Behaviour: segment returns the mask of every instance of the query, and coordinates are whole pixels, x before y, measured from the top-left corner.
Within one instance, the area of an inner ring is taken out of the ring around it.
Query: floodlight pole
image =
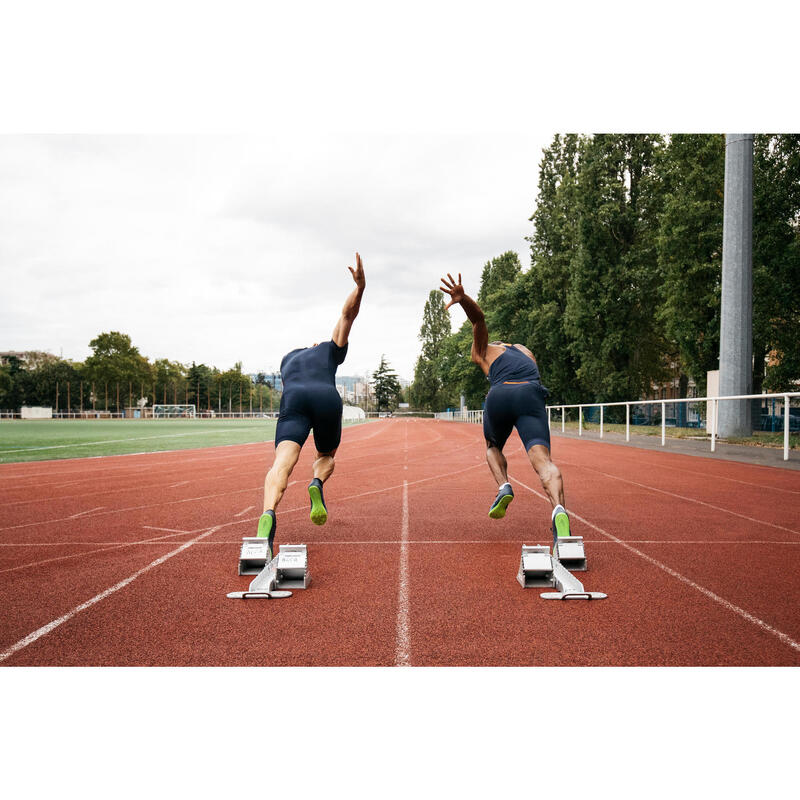
[[[720,357],[719,392],[721,396],[752,394],[752,308],[753,298],[752,273],[753,185],[753,134],[726,134],[721,304]],[[719,437],[726,438],[732,436],[750,436],[752,432],[750,400],[722,401],[719,405]]]

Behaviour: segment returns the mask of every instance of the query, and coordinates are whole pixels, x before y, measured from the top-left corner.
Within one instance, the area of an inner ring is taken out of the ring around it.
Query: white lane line
[[[152,530],[166,531],[176,533],[192,533],[197,531],[189,530],[177,529],[155,526],[144,525],[142,528]],[[63,542],[63,544],[68,544],[68,542]]]
[[[246,513],[256,507],[253,505],[251,505],[236,514],[234,514],[234,517],[240,517],[244,515]]]
[[[721,545],[774,545],[794,547],[800,546],[799,541],[742,540],[627,540],[629,544],[682,545],[695,547],[702,546],[715,547]],[[103,546],[132,546],[142,544],[150,544],[169,537],[165,536],[132,542],[110,541],[99,541],[0,543],[0,548],[18,548],[88,546],[98,545]],[[408,540],[408,544],[451,545],[476,544],[482,545],[493,544],[523,544],[533,537],[505,539]],[[316,541],[312,539],[307,541],[316,547],[328,545],[333,546],[347,545],[362,546],[377,545],[381,546],[402,544],[399,540],[333,540],[329,539]],[[203,546],[241,545],[241,539],[202,542]],[[606,539],[593,539],[584,537],[584,543],[596,545],[615,545],[616,542]],[[192,534],[198,531],[175,531],[174,533]]]
[[[174,488],[182,486],[187,484],[191,482],[188,480],[183,480],[185,481],[178,482],[174,484],[170,485],[169,489],[170,488]]]
[[[792,494],[800,494],[800,491],[789,489],[768,484],[755,483],[710,472],[702,472],[695,470],[689,470],[683,467],[675,467],[665,464],[658,464],[648,460],[647,464],[654,467],[680,472],[681,475],[692,474],[700,475],[706,478],[710,478],[743,484],[753,488],[772,490]],[[759,465],[746,465],[749,466],[761,466]]]
[[[116,550],[137,545],[164,544],[170,544],[174,542],[163,542],[163,540],[171,538],[179,533],[184,535],[194,533],[198,531],[180,531],[166,534],[162,536],[130,542],[121,542],[111,543],[97,542],[85,543],[89,545],[99,546],[97,549],[62,555],[34,562],[30,562],[12,567],[0,569],[0,574],[8,572],[14,572],[54,562],[68,560]],[[66,543],[58,543],[54,546],[62,547]],[[68,542],[68,546],[76,544]]]
[[[580,520],[589,527],[680,581],[701,593],[715,602],[765,631],[771,634],[796,651],[800,651],[800,644],[789,636],[738,606],[725,599],[666,565],[592,523],[572,510],[568,513]],[[547,502],[549,502],[548,498],[515,478],[510,479]]]
[[[577,464],[570,464],[570,466],[574,466],[585,469],[615,480],[637,486],[647,490],[663,494],[672,497],[701,505],[756,523],[760,525],[765,525],[794,534],[800,535],[800,531],[796,530],[760,519],[755,518],[703,501],[644,484],[614,475],[589,467]]]
[[[126,587],[142,575],[165,562],[169,559],[190,547],[196,542],[214,533],[219,528],[212,528],[167,554],[155,560],[146,566],[85,602],[75,607],[60,617],[35,630],[0,654],[0,662],[1,662],[48,634],[83,611],[89,608],[114,593]]]
[[[68,519],[73,519],[90,514],[95,511],[103,510],[106,506],[98,507],[80,512],[77,513],[66,518]]]
[[[407,667],[411,665],[410,658],[410,628],[409,605],[409,523],[408,480],[403,480],[399,567],[398,590],[398,607],[396,625],[396,637],[395,666]],[[408,422],[404,426],[404,462],[408,462]]]
[[[485,465],[477,464],[466,468],[447,473],[439,474],[431,477],[394,485],[380,489],[372,490],[348,496],[335,498],[329,498],[329,502],[342,502],[366,496],[393,491],[396,489],[400,489],[406,484],[409,486],[432,481],[469,471]],[[308,504],[286,509],[281,508],[280,514],[284,515],[287,514],[300,511],[308,511]],[[259,517],[252,517],[233,522],[222,523],[220,527],[224,527],[252,522],[258,520]]]
[[[145,504],[131,507],[113,508],[96,515],[100,516],[163,506],[228,496],[239,493],[258,490],[262,487],[247,488],[218,493],[151,504]],[[54,523],[73,519],[73,517],[64,517],[66,518],[51,519],[9,526],[0,528],[0,532],[15,529],[30,527],[38,525],[48,525]]]
[[[400,560],[398,598],[398,608],[396,626],[396,645],[395,666],[410,666],[410,639],[409,596],[408,509],[408,484],[404,481],[402,499],[402,517],[400,547]]]
[[[407,482],[404,482],[402,500],[402,518],[400,548],[400,558],[397,619],[396,624],[396,643],[395,666],[410,666],[410,635],[409,602],[408,505],[408,495]]]

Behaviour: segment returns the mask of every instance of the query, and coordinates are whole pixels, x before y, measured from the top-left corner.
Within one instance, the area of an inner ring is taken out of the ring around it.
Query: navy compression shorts
[[[339,446],[341,440],[342,420],[342,400],[335,386],[327,384],[307,384],[284,390],[281,400],[279,416],[276,429],[275,446],[284,440],[294,441],[302,447],[312,428],[317,451],[324,454],[332,452]]]
[[[504,383],[493,386],[488,393],[485,404],[483,418],[484,438],[492,445],[502,450],[513,428],[516,427],[526,451],[535,445],[543,445],[550,449],[550,435],[545,404],[546,391],[539,383],[527,382],[525,383]]]

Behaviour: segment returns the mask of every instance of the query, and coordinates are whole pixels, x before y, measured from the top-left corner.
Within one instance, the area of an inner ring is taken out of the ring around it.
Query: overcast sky
[[[240,359],[246,372],[277,369],[286,351],[329,338],[353,279],[347,270],[357,249],[363,257],[368,285],[342,374],[360,374],[375,369],[383,352],[400,375],[412,379],[423,305],[443,272],[462,272],[467,290],[475,295],[484,262],[508,249],[516,251],[526,266],[540,157],[553,132],[536,135],[346,135],[297,138],[210,136],[0,136],[0,350],[45,350],[78,361],[90,354],[89,341],[101,331],[125,331],[146,357],[201,362],[226,369]],[[464,322],[460,309],[453,309],[454,327]]]

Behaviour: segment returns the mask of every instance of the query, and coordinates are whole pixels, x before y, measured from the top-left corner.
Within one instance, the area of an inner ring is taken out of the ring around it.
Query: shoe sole
[[[318,486],[309,486],[308,491],[312,505],[310,513],[310,520],[316,525],[325,525],[328,515],[322,499],[322,494]]]
[[[491,519],[500,519],[504,517],[508,506],[513,499],[513,495],[504,495],[497,503],[496,505],[492,507],[488,515]]]
[[[570,532],[569,519],[566,513],[560,512],[555,517],[554,522],[557,538],[567,537],[571,535]]]

